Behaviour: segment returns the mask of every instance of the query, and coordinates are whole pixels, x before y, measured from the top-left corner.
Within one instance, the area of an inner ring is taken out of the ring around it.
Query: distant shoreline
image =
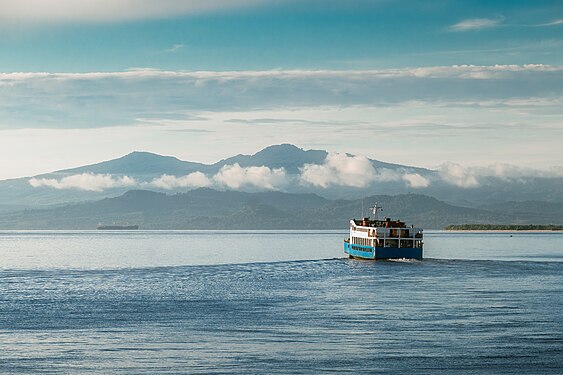
[[[554,232],[563,231],[563,226],[551,224],[544,225],[532,224],[516,224],[512,225],[494,224],[464,224],[460,225],[449,225],[443,229],[447,231],[472,232],[478,231],[495,232]]]
[[[515,230],[517,229],[509,230],[511,229],[504,230],[482,229],[467,229],[463,230],[459,229],[444,229],[444,231],[455,233],[483,232],[496,233],[516,233],[514,232],[521,233],[546,233],[563,232],[563,229],[557,229],[549,230],[545,229],[541,230]]]

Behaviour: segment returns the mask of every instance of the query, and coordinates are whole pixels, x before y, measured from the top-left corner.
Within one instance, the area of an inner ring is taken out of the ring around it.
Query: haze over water
[[[377,373],[465,373],[469,374],[558,373],[563,369],[563,314],[563,233],[492,233],[464,233],[430,232],[425,235],[425,261],[371,262],[343,259],[342,240],[347,234],[339,231],[144,232],[113,233],[93,232],[29,232],[2,232],[0,238],[0,371],[8,373],[316,373],[320,372]]]

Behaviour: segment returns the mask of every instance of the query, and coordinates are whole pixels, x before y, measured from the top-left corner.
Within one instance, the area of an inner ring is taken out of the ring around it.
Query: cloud
[[[542,170],[518,166],[505,163],[494,163],[487,166],[472,167],[468,168],[473,173],[478,176],[499,178],[507,181],[522,180],[533,178],[554,178],[563,177],[563,172],[562,167],[552,167],[547,170]]]
[[[346,154],[330,153],[326,158],[323,164],[306,164],[301,170],[298,179],[301,183],[326,188],[334,185],[343,186],[365,187],[374,182],[404,181],[409,187],[416,188],[428,187],[431,181],[417,173],[411,173],[405,170],[394,170],[386,168],[374,168],[370,160],[363,156],[351,156]],[[257,188],[261,189],[274,190],[282,189],[294,181],[294,177],[288,175],[284,168],[271,168],[264,166],[241,167],[238,163],[231,165],[225,165],[214,175],[209,177],[198,171],[182,177],[166,175],[140,185],[169,190],[180,188],[207,187],[212,186],[218,188],[226,187],[232,189]]]
[[[474,172],[470,169],[464,167],[459,164],[448,162],[441,165],[438,170],[441,178],[445,182],[459,187],[466,188],[474,188],[480,186],[480,184]]]
[[[538,98],[546,101],[563,96],[563,66],[535,65],[453,66],[376,70],[328,71],[286,70],[223,72],[193,72],[140,69],[123,72],[93,73],[0,73],[0,128],[87,128],[143,124],[144,119],[176,119],[183,114],[187,116],[208,112],[247,111],[270,109],[294,109],[326,106],[330,107],[375,106],[385,107],[412,102],[458,106],[462,104],[486,101],[500,103],[504,101]]]
[[[361,187],[366,187],[376,179],[376,172],[369,159],[362,156],[349,156],[345,154],[335,153],[329,153],[326,158],[324,164],[320,165],[314,164],[305,164],[301,169],[301,179],[304,183],[324,188],[334,185]]]
[[[532,26],[553,26],[562,25],[563,23],[563,19],[559,19],[551,22],[535,25]]]
[[[426,178],[417,173],[407,173],[402,176],[402,179],[406,182],[409,187],[414,188],[425,188],[429,186],[430,185],[430,181]]]
[[[280,189],[289,182],[284,168],[274,169],[264,166],[242,167],[238,164],[224,166],[211,178],[198,171],[182,176],[163,175],[148,182],[140,182],[128,176],[118,177],[107,174],[98,174],[86,173],[68,176],[59,179],[49,178],[31,178],[28,183],[35,188],[46,187],[57,189],[72,189],[88,191],[102,191],[113,188],[130,187],[153,188],[172,190],[183,188],[214,187],[227,187],[233,189],[248,188],[248,187],[271,190]]]
[[[72,189],[90,191],[101,191],[112,188],[131,187],[137,185],[137,181],[134,179],[127,176],[117,177],[107,174],[103,174],[83,173],[64,177],[60,179],[40,178],[31,178],[28,183],[35,188],[42,187],[48,187],[56,189]]]
[[[502,24],[504,18],[493,19],[483,18],[477,18],[475,19],[468,19],[455,24],[448,27],[449,31],[457,32],[470,31],[474,31],[496,27],[502,25],[502,26],[519,27],[546,27],[557,26],[563,24],[563,19],[558,19],[550,22],[534,24]]]
[[[460,22],[449,27],[449,30],[457,32],[466,31],[480,30],[497,26],[502,22],[502,19],[495,19],[479,18],[474,19],[468,19]]]
[[[153,187],[162,189],[171,190],[179,188],[206,187],[211,186],[212,182],[206,175],[198,171],[199,172],[194,172],[184,176],[178,177],[165,174],[158,178],[153,179],[152,181],[147,184],[149,187]]]
[[[185,48],[185,45],[183,44],[174,44],[173,46],[169,48],[164,50],[164,52],[172,53],[176,52],[181,49]]]
[[[157,1],[151,0],[1,0],[0,22],[7,23],[23,22],[40,23],[118,22],[151,19],[174,18],[188,14],[250,6],[266,3],[266,0],[161,0]]]
[[[339,186],[347,186],[361,188],[369,187],[371,183],[381,182],[404,181],[410,188],[422,188],[427,187],[431,184],[429,180],[417,173],[412,173],[404,169],[374,168],[370,160],[363,156],[354,156],[338,153],[329,153],[326,158],[323,164],[305,164],[301,169],[300,179],[303,184],[326,188],[334,185]]]
[[[154,188],[168,190],[205,187],[228,188],[237,190],[249,188],[271,190],[279,190],[287,188],[290,184],[299,183],[325,189],[334,186],[342,186],[365,188],[375,183],[403,182],[410,188],[416,189],[427,188],[438,179],[446,183],[463,188],[476,188],[489,182],[491,177],[507,181],[524,183],[532,178],[563,178],[563,166],[552,167],[547,170],[540,170],[503,163],[495,163],[487,166],[465,167],[457,163],[447,162],[439,166],[436,171],[424,176],[410,168],[375,168],[370,160],[363,156],[355,156],[339,153],[329,153],[322,164],[305,164],[297,175],[288,175],[284,168],[271,168],[264,166],[241,167],[238,163],[223,166],[214,176],[208,176],[199,171],[183,176],[163,175],[146,182],[139,181],[129,176],[117,176],[106,174],[83,173],[59,178],[32,178],[27,182],[35,188],[44,187],[56,189],[71,189],[98,192],[115,188]]]
[[[486,183],[487,179],[492,177],[503,180],[507,182],[525,182],[534,178],[559,178],[563,177],[563,166],[550,167],[548,170],[542,170],[518,166],[505,163],[494,163],[487,166],[465,167],[456,163],[448,162],[438,166],[438,172],[441,179],[445,182],[463,188],[476,188]]]
[[[224,165],[213,178],[214,182],[220,185],[233,189],[238,189],[242,187],[254,187],[271,190],[274,190],[284,186],[287,182],[286,172],[284,168],[276,168],[272,169],[266,166],[256,167],[257,166],[243,168],[237,162],[233,165]]]

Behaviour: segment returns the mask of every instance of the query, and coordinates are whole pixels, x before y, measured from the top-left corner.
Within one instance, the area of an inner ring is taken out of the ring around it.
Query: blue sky
[[[68,17],[31,14],[26,18],[20,13],[3,15],[2,27],[0,70],[4,72],[22,71],[77,72],[104,71],[119,71],[134,67],[147,67],[170,70],[340,69],[401,67],[464,64],[486,65],[543,63],[558,64],[563,56],[561,24],[548,25],[563,19],[563,4],[559,1],[447,1],[351,0],[249,1],[232,0],[233,5],[225,8],[219,0],[217,8],[191,13],[188,6],[184,12],[170,12],[153,19],[150,10],[134,19],[112,19],[115,12],[108,4],[107,14],[75,16],[76,10],[67,6]],[[489,20],[489,24],[456,30],[452,26],[468,20]],[[42,3],[70,3],[64,0],[36,1]],[[66,9],[57,9],[59,15]],[[41,5],[35,13],[43,11]]]
[[[362,154],[380,160],[430,167],[449,161],[479,167],[491,163],[508,163],[540,169],[563,166],[560,150],[563,146],[563,1],[526,1],[276,0],[109,0],[87,1],[65,0],[2,0],[0,6],[0,160],[4,160],[0,178],[23,176],[116,157],[134,150],[146,150],[196,161],[212,162],[232,154],[252,153],[269,144],[288,142],[304,147]]]

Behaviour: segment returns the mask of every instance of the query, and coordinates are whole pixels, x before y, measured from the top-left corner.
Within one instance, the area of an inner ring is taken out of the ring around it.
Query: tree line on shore
[[[449,225],[444,229],[449,230],[503,230],[526,231],[532,231],[536,230],[547,231],[559,231],[563,230],[563,225],[546,225],[524,224],[463,224],[461,225]]]

